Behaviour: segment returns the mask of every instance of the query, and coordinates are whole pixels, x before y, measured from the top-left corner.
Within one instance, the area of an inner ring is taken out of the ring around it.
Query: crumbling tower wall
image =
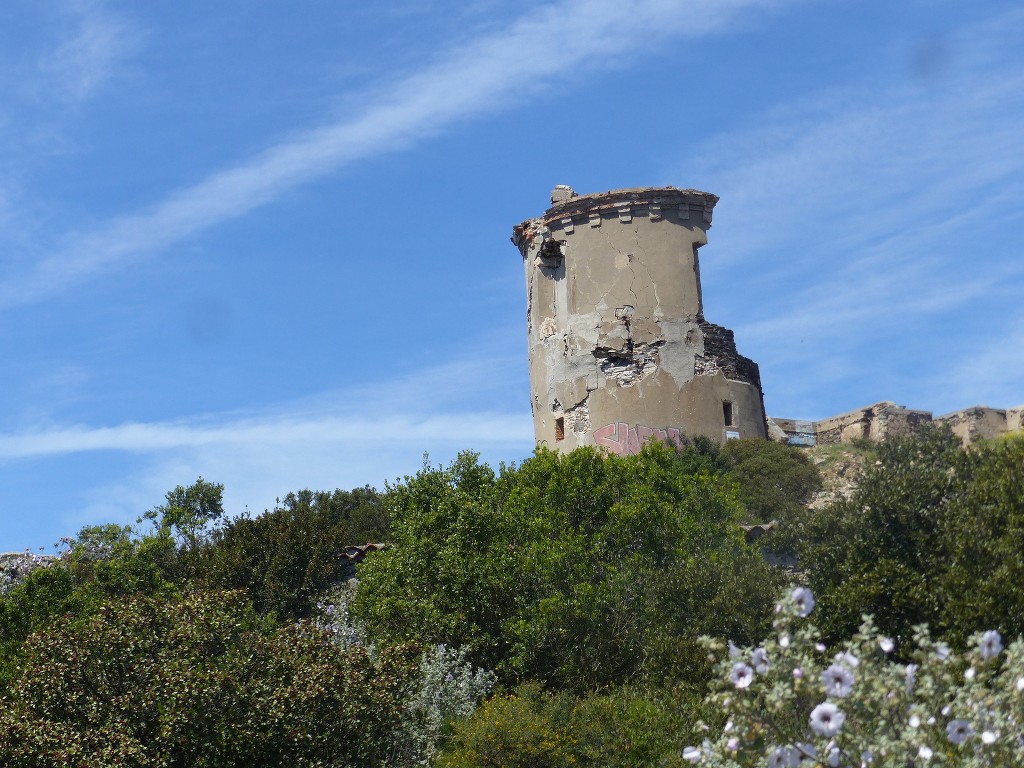
[[[732,437],[767,436],[758,366],[737,352],[732,331],[704,320],[697,250],[706,243],[717,196],[705,192],[667,188],[626,189],[580,196],[567,187],[557,187],[552,194],[552,205],[543,216],[516,225],[512,239],[524,257],[532,408],[537,442],[565,452],[581,445],[599,445],[617,454],[633,453],[651,436],[676,443],[682,435],[705,435],[720,442]]]

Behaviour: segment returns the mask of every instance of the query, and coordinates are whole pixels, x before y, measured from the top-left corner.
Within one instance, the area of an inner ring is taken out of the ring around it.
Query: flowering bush
[[[7,594],[16,586],[23,583],[28,574],[37,569],[49,565],[56,559],[52,556],[34,553],[27,549],[21,552],[0,553],[0,596]]]
[[[813,611],[814,597],[808,589],[800,587],[792,589],[776,607],[775,634],[757,648],[742,648],[705,638],[704,643],[717,665],[716,680],[706,702],[725,711],[725,726],[699,746],[687,747],[682,755],[691,762],[709,766],[766,766],[776,768],[795,766],[856,766],[874,768],[936,765],[971,766],[1024,765],[1024,643],[1020,638],[1005,649],[998,631],[974,634],[969,651],[957,655],[946,644],[930,639],[926,626],[917,627],[912,641],[897,649],[897,640],[881,635],[867,616],[858,633],[838,647],[827,649],[814,625],[803,619]],[[897,650],[909,663],[892,658]]]

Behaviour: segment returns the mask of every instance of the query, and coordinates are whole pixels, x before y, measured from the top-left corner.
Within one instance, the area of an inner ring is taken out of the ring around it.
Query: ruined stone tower
[[[582,445],[598,445],[618,454],[633,453],[651,436],[677,443],[680,435],[705,435],[720,442],[733,437],[767,436],[758,366],[737,353],[732,331],[704,320],[697,248],[705,244],[717,196],[704,192],[666,188],[627,189],[580,196],[561,185],[551,194],[552,205],[543,216],[515,226],[513,240],[524,257],[532,408],[537,442],[565,452]]]

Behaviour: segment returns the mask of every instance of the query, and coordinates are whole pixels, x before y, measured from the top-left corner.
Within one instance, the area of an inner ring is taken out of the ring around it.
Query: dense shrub
[[[173,599],[141,597],[103,604],[94,617],[75,626],[54,625],[29,639],[20,673],[0,702],[0,763],[11,768],[45,766],[361,766],[385,765],[393,747],[393,735],[402,725],[402,695],[415,673],[414,657],[401,649],[372,655],[364,648],[344,648],[308,623],[271,631],[261,627],[261,621],[238,593],[208,593]]]
[[[457,724],[449,748],[437,763],[444,768],[465,768],[487,766],[506,768],[545,766],[593,766],[597,768],[648,768],[686,765],[681,756],[682,748],[695,733],[697,708],[689,709],[667,692],[646,692],[625,688],[574,698],[564,693],[544,693],[539,686],[528,684],[485,702],[472,717]],[[691,706],[700,702],[686,701]]]
[[[1020,544],[1024,537],[1024,439],[1009,440],[965,450],[951,431],[935,428],[913,437],[887,440],[877,447],[877,461],[867,468],[853,496],[819,512],[805,514],[797,527],[799,562],[821,603],[820,627],[832,639],[855,633],[862,613],[871,613],[881,628],[890,634],[911,637],[915,625],[924,623],[959,644],[978,626],[987,626],[1012,636],[1024,632],[1024,564],[1020,556]]]
[[[800,448],[761,439],[745,438],[727,441],[721,450],[730,475],[737,483],[739,498],[746,511],[746,522],[761,523],[777,520],[785,524],[803,509],[816,491],[821,490],[822,482],[819,471]]]
[[[286,496],[276,508],[256,517],[236,516],[212,532],[207,543],[189,553],[190,572],[195,580],[209,588],[245,590],[260,613],[272,613],[286,620],[310,616],[318,596],[345,576],[346,563],[340,556],[349,545],[379,541],[387,535],[388,519],[379,494],[370,487],[350,491],[314,492],[306,490]]]
[[[776,578],[757,553],[745,545],[737,522],[740,508],[718,476],[693,469],[695,458],[652,442],[636,456],[618,457],[583,448],[566,455],[542,450],[518,467],[503,467],[499,477],[467,453],[446,469],[428,468],[389,490],[387,497],[393,525],[390,549],[370,557],[360,568],[361,585],[352,609],[375,636],[389,643],[407,641],[468,647],[476,664],[495,669],[507,684],[531,678],[579,692],[633,678],[700,680],[702,656],[694,641],[704,631],[751,638],[764,625]]]

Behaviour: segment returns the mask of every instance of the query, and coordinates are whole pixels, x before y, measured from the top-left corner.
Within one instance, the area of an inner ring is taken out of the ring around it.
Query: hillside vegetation
[[[745,439],[719,447],[700,439],[677,451],[656,443],[627,458],[581,449],[567,455],[541,450],[522,464],[492,469],[467,452],[446,467],[426,467],[381,491],[296,492],[259,517],[225,515],[220,486],[202,479],[168,492],[165,503],[141,515],[137,526],[93,526],[66,540],[59,557],[19,577],[0,598],[0,766],[557,766],[788,765],[802,757],[830,765],[860,765],[854,742],[872,744],[873,764],[906,766],[906,750],[924,747],[950,764],[971,766],[1024,718],[1023,700],[992,698],[990,720],[1002,722],[999,740],[985,741],[980,720],[959,743],[940,738],[956,715],[939,712],[991,694],[1024,664],[1001,644],[1023,633],[1024,439],[1003,440],[965,452],[951,433],[935,429],[912,439],[807,450]],[[904,730],[869,731],[877,706],[917,708],[924,699],[886,700],[882,681],[914,659],[923,678],[933,674],[925,649],[941,647],[951,675],[935,671],[927,695],[941,698],[931,738],[904,744]],[[814,644],[882,655],[850,674],[850,701],[828,696],[826,661]],[[823,736],[813,718],[825,698],[849,712],[847,729]],[[356,583],[344,548],[371,541],[388,543],[358,566]],[[977,657],[980,629],[999,633],[999,652]],[[748,545],[741,523],[777,522],[765,537]],[[762,550],[789,557],[797,567],[778,567]],[[785,721],[773,714],[785,699]],[[965,684],[962,669],[979,669]]]

